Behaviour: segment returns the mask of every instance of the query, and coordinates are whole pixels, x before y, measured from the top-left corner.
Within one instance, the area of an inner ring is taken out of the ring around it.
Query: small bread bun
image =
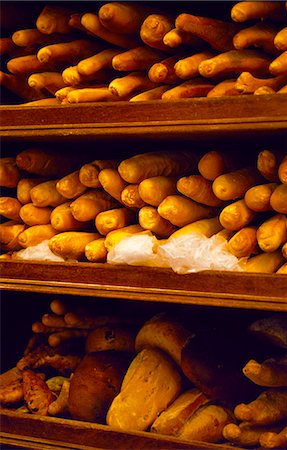
[[[181,355],[182,349],[188,337],[190,336],[191,332],[185,328],[182,324],[173,319],[169,318],[165,313],[160,313],[153,317],[145,323],[139,331],[136,337],[136,344],[135,342],[136,351],[139,352],[144,348],[153,347],[158,348],[169,354],[176,363],[180,366],[181,362]]]
[[[124,352],[106,351],[89,353],[85,355],[81,362],[75,371],[71,380],[68,403],[70,414],[74,419],[98,422],[99,423],[105,423],[106,414],[114,397],[119,393],[122,380],[125,374],[130,361],[128,353]]]
[[[126,325],[116,324],[112,324],[98,327],[94,330],[90,332],[87,338],[86,343],[86,353],[101,351],[112,350],[123,351],[133,353],[135,352],[135,332],[129,326],[129,329]]]
[[[156,433],[176,436],[181,428],[184,424],[195,411],[201,406],[210,400],[200,391],[196,388],[193,388],[186,391],[181,394],[177,398],[166,410],[162,412],[152,425],[150,431]]]
[[[181,392],[182,386],[182,377],[173,360],[165,353],[158,349],[146,348],[137,354],[130,365],[123,380],[120,393],[114,399],[109,409],[106,420],[107,424],[124,431],[144,431],[152,424],[159,414],[169,406]]]

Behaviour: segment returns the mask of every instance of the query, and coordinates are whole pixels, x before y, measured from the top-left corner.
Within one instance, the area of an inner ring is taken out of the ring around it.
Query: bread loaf
[[[180,393],[182,386],[182,381],[181,376],[171,358],[159,349],[146,348],[137,355],[132,362],[124,378],[120,392],[114,399],[109,409],[107,416],[107,424],[124,431],[129,431],[133,430],[144,431],[152,424],[159,414],[169,406]]]
[[[119,393],[122,380],[128,365],[128,357],[126,353],[107,351],[101,352],[93,352],[86,355],[81,362],[75,371],[71,381],[69,395],[69,411],[74,419],[92,421],[103,423],[105,422],[106,413],[113,399]]]
[[[86,351],[87,353],[99,351],[111,350],[124,351],[132,353],[135,351],[135,332],[131,328],[125,325],[117,324],[113,324],[109,325],[105,325],[97,327],[96,329],[90,332],[87,338],[86,343]]]

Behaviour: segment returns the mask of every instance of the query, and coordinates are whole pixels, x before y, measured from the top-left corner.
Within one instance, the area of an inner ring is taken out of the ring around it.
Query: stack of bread
[[[1,74],[1,84],[24,100],[26,104],[42,105],[105,101],[139,101],[159,99],[168,100],[197,97],[219,97],[229,95],[285,93],[287,84],[287,20],[286,1],[241,1],[229,7],[229,21],[198,14],[193,8],[192,2],[186,2],[186,11],[165,12],[159,3],[147,7],[139,2],[110,2],[78,7],[47,4],[36,19],[34,28],[20,29],[1,39],[1,53],[8,61]]]
[[[213,317],[204,322],[197,317],[185,318],[162,312],[141,321],[132,317],[128,319],[121,315],[97,314],[90,307],[73,305],[55,298],[50,304],[51,311],[43,315],[39,321],[32,324],[33,334],[21,358],[14,367],[0,376],[0,403],[6,407],[11,407],[22,413],[53,416],[106,424],[114,429],[122,432],[147,431],[161,435],[168,435],[187,442],[196,441],[219,443],[228,441],[241,447],[256,447],[260,443],[263,448],[286,448],[287,394],[287,361],[286,357],[287,341],[287,323],[285,314],[267,315],[247,324],[244,319],[231,324]]]
[[[83,163],[84,156],[59,154],[47,148],[28,148],[14,156],[0,159],[0,182],[7,195],[0,198],[0,213],[3,219],[0,225],[1,258],[28,258],[25,249],[35,249],[34,259],[44,259],[37,246],[44,242],[52,255],[63,261],[75,261],[106,262],[109,255],[125,237],[147,234],[152,235],[156,243],[154,250],[183,236],[198,235],[206,239],[216,235],[223,237],[228,253],[237,257],[244,271],[286,274],[287,244],[286,216],[287,212],[287,159],[286,150],[261,150],[248,165],[245,155],[243,163],[238,155],[223,151],[196,152],[179,150],[157,151],[137,154],[122,160],[99,160]]]

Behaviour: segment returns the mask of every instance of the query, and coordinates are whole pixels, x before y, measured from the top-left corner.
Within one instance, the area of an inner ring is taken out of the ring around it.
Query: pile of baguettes
[[[154,5],[147,7],[138,2],[112,2],[95,6],[96,2],[91,6],[92,11],[74,11],[72,5],[65,7],[54,4],[46,5],[37,18],[34,29],[23,29],[15,31],[11,36],[1,38],[1,54],[7,58],[6,68],[1,73],[1,84],[25,100],[27,104],[40,105],[122,100],[135,101],[158,99],[169,100],[181,98],[204,97],[214,97],[230,95],[278,93],[287,92],[287,18],[286,1],[243,1],[230,7],[230,21],[200,16],[192,14],[192,1],[188,6],[188,12],[173,15],[165,13]]]
[[[159,245],[188,233],[199,233],[207,238],[219,234],[226,239],[229,252],[244,262],[242,269],[249,272],[286,273],[287,263],[287,154],[285,149],[264,150],[251,153],[250,162],[245,153],[243,159],[236,153],[216,150],[196,152],[179,149],[134,154],[123,160],[98,160],[83,162],[83,154],[60,154],[45,148],[29,148],[12,157],[0,158],[0,183],[9,195],[0,197],[0,214],[4,219],[0,225],[1,258],[17,258],[20,254],[19,250],[34,246],[46,240],[52,253],[66,260],[105,262],[109,253],[123,238],[138,233],[149,233],[156,238]]]
[[[98,314],[86,305],[76,306],[55,298],[50,304],[50,310],[32,325],[33,334],[21,358],[15,365],[0,376],[0,403],[20,412],[43,416],[47,415],[106,424],[122,432],[143,431],[176,437],[187,442],[191,440],[217,443],[228,442],[245,448],[286,448],[287,442],[287,326],[286,315],[278,313],[248,320],[243,318],[227,321],[215,315],[201,317],[198,313],[190,317],[173,316],[165,311],[140,319],[132,314],[128,318],[115,314]]]

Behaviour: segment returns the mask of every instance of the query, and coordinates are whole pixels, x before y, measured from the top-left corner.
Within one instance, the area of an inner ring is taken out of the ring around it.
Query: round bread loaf
[[[180,393],[182,386],[182,379],[175,363],[167,354],[158,349],[152,348],[146,348],[139,353],[134,359],[128,369],[123,381],[120,392],[114,399],[110,407],[106,418],[107,424],[124,431],[129,431],[133,430],[144,431],[153,423],[157,416],[171,404]]]
[[[181,363],[181,355],[182,349],[187,339],[191,334],[191,332],[185,328],[182,324],[169,317],[164,313],[160,313],[153,317],[144,324],[137,334],[135,343],[136,351],[139,352],[145,348],[152,347],[158,348],[166,352],[180,367]]]
[[[75,371],[71,380],[68,403],[70,414],[74,419],[90,421],[94,421],[100,423],[105,423],[106,414],[114,397],[119,393],[122,380],[125,374],[130,361],[128,353],[124,352],[107,351],[87,353]]]
[[[90,332],[87,338],[86,343],[86,353],[101,351],[111,350],[124,351],[132,353],[136,352],[135,351],[135,337],[136,333],[133,331],[132,327],[127,327],[127,325],[115,324],[111,324],[97,327],[96,329]]]

